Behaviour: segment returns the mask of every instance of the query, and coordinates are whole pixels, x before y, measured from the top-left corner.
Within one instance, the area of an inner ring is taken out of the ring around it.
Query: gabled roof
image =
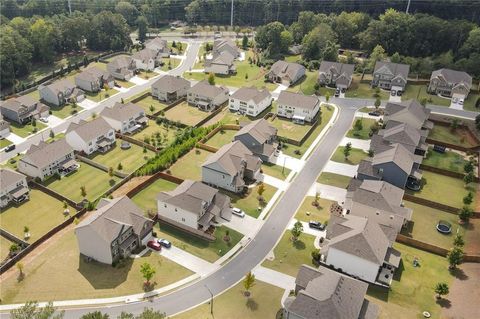
[[[142,232],[145,222],[151,222],[151,220],[143,216],[143,211],[131,200],[127,196],[123,196],[111,200],[103,198],[97,205],[97,210],[92,213],[75,227],[76,230],[88,227],[98,234],[100,238],[103,238],[105,242],[109,244],[121,234],[124,228],[132,226],[134,233],[138,235]]]
[[[42,168],[63,157],[74,151],[66,141],[64,137],[51,143],[47,143],[42,141],[37,145],[31,145],[24,155],[21,159],[21,161],[28,163],[37,167],[38,168]]]
[[[74,130],[85,142],[93,141],[91,140],[98,138],[99,136],[106,135],[109,131],[113,129],[103,117],[98,117],[91,121],[81,120],[78,124],[71,122],[66,131],[66,135]]]
[[[221,147],[216,153],[211,155],[207,159],[202,165],[202,167],[206,167],[215,164],[219,165],[225,172],[231,176],[236,176],[240,171],[245,164],[247,168],[256,168],[261,164],[261,160],[250,151],[242,142],[238,141],[234,141]]]
[[[221,52],[225,52],[229,49],[237,53],[238,56],[239,51],[236,45],[232,40],[228,38],[223,38],[225,39],[218,39],[214,40],[213,49],[213,51]]]
[[[155,60],[157,57],[157,51],[156,51],[152,49],[146,48],[137,52],[132,55],[132,59],[139,60],[143,61],[141,62],[146,62],[151,59]]]
[[[217,64],[226,65],[230,67],[233,63],[235,59],[235,58],[230,52],[226,51],[223,51],[218,54],[215,55],[211,60],[207,61],[206,60],[206,64]]]
[[[277,134],[277,129],[269,124],[267,120],[262,118],[251,122],[245,125],[235,134],[234,139],[235,139],[239,136],[246,134],[250,135],[250,136],[256,140],[258,144],[263,144]]]
[[[103,77],[104,81],[112,77],[108,71],[100,69],[100,68],[94,66],[86,69],[76,76],[75,75],[75,79],[80,79],[91,82],[96,81],[101,78]]]
[[[412,119],[418,119],[419,122],[424,123],[427,121],[430,114],[430,109],[427,108],[421,105],[418,101],[414,100],[410,100],[399,103],[393,103],[389,102],[386,104],[385,113],[386,117],[391,117],[395,118],[397,116],[404,114],[409,114]],[[421,128],[414,125],[413,121],[411,121],[407,123],[417,128]]]
[[[26,176],[18,172],[14,171],[10,169],[2,168],[0,168],[0,188],[3,190],[13,185],[15,185],[26,178]]]
[[[285,90],[280,92],[277,102],[278,104],[285,105],[293,106],[297,108],[312,110],[319,104],[319,100],[316,96],[312,95],[303,95],[305,94],[290,92]]]
[[[162,91],[169,93],[175,92],[181,88],[186,87],[190,88],[191,84],[190,81],[187,80],[179,76],[165,75],[164,75],[152,84],[152,88],[156,88],[161,90]]]
[[[375,154],[372,161],[373,166],[377,165],[391,162],[395,164],[406,173],[409,174],[412,172],[412,168],[415,161],[414,155],[410,152],[403,146],[397,143],[393,145],[392,144],[392,148],[379,153]]]
[[[208,98],[213,99],[220,95],[225,95],[223,94],[228,93],[228,89],[223,87],[218,87],[214,85],[211,85],[205,80],[199,82],[189,89],[188,92],[207,97]]]
[[[399,143],[408,145],[415,146],[419,145],[422,137],[422,131],[406,123],[399,122],[397,121],[391,120],[388,121],[385,129],[379,131],[379,135],[383,136],[383,138],[393,143]]]
[[[322,61],[320,65],[319,71],[320,75],[326,73],[332,73],[337,75],[340,76],[342,75],[349,79],[351,78],[354,72],[354,69],[355,65],[353,64],[348,64],[336,62],[326,61]]]
[[[125,69],[123,68],[129,69],[132,64],[133,60],[131,56],[119,56],[107,64],[110,66],[110,67],[116,70],[121,69]]]
[[[302,264],[299,270],[296,281],[296,284],[302,288],[299,292],[294,301],[286,307],[288,311],[304,319],[330,318],[353,319],[358,319],[363,307],[368,284],[353,278],[346,276],[321,266],[317,269]]]
[[[0,107],[4,108],[17,112],[22,108],[32,106],[40,102],[38,101],[33,99],[31,96],[27,95],[23,95],[18,97],[12,98],[5,101],[0,101]]]
[[[274,63],[271,67],[270,72],[279,77],[284,78],[282,77],[287,77],[291,80],[295,79],[295,78],[299,71],[305,70],[305,67],[297,63],[292,62],[288,62],[281,60],[279,60]]]
[[[469,90],[472,86],[472,78],[468,73],[461,71],[454,70],[445,68],[441,68],[443,69],[436,70],[432,72],[431,79],[435,78],[440,77],[444,78],[447,83],[451,85],[454,85],[462,83],[466,85]]]
[[[64,80],[59,80],[52,83],[48,85],[44,86],[43,85],[39,86],[39,90],[45,87],[49,89],[55,94],[63,93],[64,92],[68,90],[72,90],[76,88],[76,86],[71,80],[67,79],[62,79]]]
[[[160,37],[156,37],[156,38],[146,41],[145,46],[146,48],[153,49],[159,51],[164,51],[168,50],[168,45],[167,40],[161,39]]]
[[[257,87],[251,86],[253,87],[243,87],[239,89],[232,94],[231,97],[232,99],[236,99],[247,102],[249,101],[253,101],[255,103],[259,103],[265,99],[267,98],[271,99],[271,95],[269,91],[265,88],[261,89],[262,90],[255,88]]]
[[[407,82],[410,66],[406,64],[402,64],[384,61],[377,61],[375,65],[374,72],[375,73],[380,71],[383,73],[389,73],[393,75],[395,77],[399,76]]]
[[[105,117],[119,121],[125,121],[133,117],[137,116],[144,111],[141,107],[135,104],[130,102],[122,104],[123,103],[116,102],[113,107],[105,107],[100,114],[101,116]]]

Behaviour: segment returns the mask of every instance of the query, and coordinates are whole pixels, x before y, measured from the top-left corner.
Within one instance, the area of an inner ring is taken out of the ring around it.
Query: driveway
[[[344,146],[348,143],[351,143],[352,148],[362,149],[363,150],[367,152],[371,149],[370,148],[371,140],[364,140],[353,138],[344,137],[341,143],[342,146]]]
[[[81,107],[88,110],[95,108],[98,104],[98,103],[88,99],[84,99],[84,100],[76,104]]]
[[[48,117],[48,121],[47,126],[51,128],[56,126],[60,124],[65,120],[53,115],[49,115]]]
[[[152,252],[157,253],[198,274],[204,276],[216,270],[219,266],[211,263],[200,258],[187,252],[172,245],[172,247],[168,249],[162,247],[162,251],[158,252],[152,250]]]
[[[262,224],[261,220],[254,218],[248,215],[242,218],[235,215],[232,215],[231,221],[222,222],[222,224],[246,236],[251,237],[255,234],[258,229]]]
[[[264,267],[258,266],[252,271],[255,276],[255,278],[261,281],[284,289],[289,291],[295,288],[295,282],[296,278],[292,276]]]
[[[11,132],[10,132],[5,138],[10,141],[14,144],[17,144],[23,142],[25,139]]]
[[[288,186],[288,182],[286,182],[280,179],[270,176],[271,175],[260,174],[260,175],[257,180],[260,181],[264,182],[265,184],[273,186],[280,190],[285,191]]]
[[[300,171],[303,167],[305,163],[304,161],[284,154],[283,152],[280,152],[278,156],[274,156],[272,160],[272,163],[283,167],[284,166],[289,169],[296,172]]]
[[[128,81],[135,84],[136,85],[140,85],[144,84],[148,82],[148,80],[143,79],[138,76],[135,76],[133,77]]]
[[[324,169],[324,172],[328,172],[346,176],[353,177],[357,174],[358,165],[352,165],[341,163],[335,162],[330,160],[327,164]]]
[[[303,228],[303,233],[317,237],[324,237],[326,236],[326,232],[325,230],[323,231],[319,230],[309,227],[308,223],[306,222],[301,221]],[[297,221],[296,219],[292,219],[289,224],[287,228],[287,229],[291,230],[294,226],[294,225]]]
[[[346,195],[348,190],[337,187],[323,184],[316,182],[310,189],[308,193],[309,196],[315,196],[316,193],[320,193],[322,198],[323,198],[339,202],[339,203],[343,203],[345,200]]]

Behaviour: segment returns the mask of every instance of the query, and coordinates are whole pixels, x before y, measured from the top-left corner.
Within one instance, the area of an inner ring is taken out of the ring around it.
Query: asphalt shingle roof
[[[319,99],[315,96],[306,95],[299,93],[290,92],[283,90],[279,95],[277,102],[278,104],[283,105],[293,106],[297,108],[301,108],[305,109],[312,110],[319,104]]]
[[[47,166],[51,163],[73,152],[73,150],[70,145],[66,141],[64,137],[51,143],[47,143],[42,141],[37,145],[31,145],[24,155],[21,160],[22,161],[29,163],[39,168]]]

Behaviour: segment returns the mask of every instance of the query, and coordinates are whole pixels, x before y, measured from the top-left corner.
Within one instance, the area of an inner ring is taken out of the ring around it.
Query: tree
[[[208,78],[208,83],[211,85],[215,85],[215,74],[213,73],[209,73]]]
[[[10,245],[9,250],[10,254],[14,254],[15,253],[19,250],[20,246],[19,248],[18,244],[14,243]]]
[[[146,34],[148,30],[148,21],[145,16],[139,16],[136,21],[136,24],[138,28],[138,40],[142,43],[144,43],[146,39]]]
[[[463,199],[463,203],[466,205],[470,205],[473,201],[473,196],[472,192],[469,192]]]
[[[448,252],[447,257],[447,259],[449,263],[449,267],[450,269],[454,269],[463,261],[464,253],[462,248],[460,247],[454,247]]]
[[[53,62],[55,55],[55,39],[56,39],[54,27],[52,23],[40,18],[31,26],[31,42],[34,48],[34,53],[33,55],[34,59],[40,62],[47,63],[49,64]]]
[[[243,282],[243,283],[245,290],[245,296],[250,296],[250,290],[255,284],[255,276],[251,271],[249,272],[248,272]]]
[[[375,63],[378,61],[384,60],[386,58],[386,54],[384,48],[380,45],[376,45],[372,51],[368,60],[367,66],[367,70],[372,71],[374,70]]]
[[[145,263],[142,264],[141,267],[140,271],[143,277],[146,281],[146,285],[150,285],[150,281],[153,277],[155,275],[156,271],[150,264],[145,262]]]
[[[50,301],[45,307],[39,307],[37,302],[31,301],[27,301],[21,308],[13,309],[10,313],[10,318],[15,319],[62,319],[64,316],[64,310],[60,311],[55,308]]]
[[[473,210],[468,206],[463,206],[460,210],[458,214],[460,220],[466,223],[468,223],[470,218],[471,218],[473,214]]]
[[[120,161],[117,166],[117,170],[120,171],[124,170],[123,169],[123,166]]]
[[[258,188],[257,191],[258,195],[261,196],[262,196],[265,190],[265,187],[263,183],[261,183]]]
[[[166,318],[166,314],[158,311],[154,311],[153,309],[149,308],[145,308],[142,313],[136,316],[135,316],[131,313],[122,312],[119,317],[116,318],[118,319],[164,319]]]
[[[373,149],[369,149],[368,152],[368,157],[373,157],[374,155],[374,150]]]
[[[90,23],[91,31],[86,35],[87,45],[90,49],[106,51],[107,50],[122,50],[131,45],[132,43],[128,24],[124,17],[120,14],[116,14],[111,12],[103,11],[94,16]]]
[[[401,57],[399,53],[397,52],[396,52],[390,57],[390,61],[394,63],[400,63],[401,61]]]
[[[463,247],[465,244],[465,242],[462,235],[460,234],[456,234],[453,241],[454,247]]]
[[[67,209],[68,207],[68,203],[65,201],[63,201],[63,209]]]
[[[468,174],[469,173],[473,172],[474,168],[474,166],[472,162],[473,161],[467,161],[464,165],[464,172]]]
[[[441,297],[448,294],[449,292],[449,287],[447,283],[437,283],[435,287],[436,298],[439,299],[443,298]]]
[[[452,132],[455,132],[458,127],[459,127],[460,121],[458,118],[454,118],[451,120],[450,127]]]
[[[113,167],[109,167],[108,172],[110,178],[113,178],[114,174],[114,170]]]
[[[130,26],[133,26],[138,16],[138,11],[135,6],[128,2],[124,1],[120,1],[115,7],[115,12],[116,12],[122,15]]]
[[[155,107],[152,105],[150,105],[149,108],[150,112],[153,114],[155,110]]]
[[[291,228],[292,239],[293,241],[297,241],[297,240],[302,233],[303,231],[303,224],[299,221],[297,221],[294,225],[292,229]]]
[[[380,98],[377,97],[374,103],[375,109],[379,110],[377,109],[380,107],[381,103],[381,102]]]
[[[54,139],[55,134],[54,134],[53,130],[50,130],[49,135],[50,138],[53,139]]]
[[[343,153],[346,160],[348,160],[348,158],[351,152],[352,146],[350,142],[348,143],[347,143],[343,150]]]
[[[329,101],[331,96],[329,91],[328,90],[325,94],[325,99],[328,104]]]
[[[328,57],[325,55],[329,55],[328,59],[332,59],[331,53],[332,47],[336,46],[337,36],[328,24],[322,23],[315,28],[307,34],[304,38],[302,42],[302,50],[303,58],[308,61],[311,60],[321,60]],[[336,60],[336,55],[333,59]]]
[[[245,51],[248,47],[248,40],[249,42],[247,35],[243,35],[242,42],[242,47]]]
[[[314,206],[318,207],[319,205],[320,193],[318,192],[315,193],[314,202]]]
[[[85,186],[81,186],[80,189],[81,195],[85,200],[85,198],[87,195],[86,187]]]
[[[467,173],[464,177],[465,187],[469,186],[467,185],[473,182],[475,178],[475,176],[473,172],[471,172]]]
[[[99,311],[93,311],[95,312],[91,312],[87,313],[81,317],[79,318],[82,319],[108,319],[110,318],[108,314],[104,314]]]
[[[361,118],[360,118],[358,119],[357,119],[355,123],[354,128],[357,131],[361,131],[363,128],[363,122]]]
[[[23,269],[24,271],[24,266],[22,262],[17,262],[16,265],[17,270],[18,268],[19,273],[19,277],[23,277],[24,276]]]

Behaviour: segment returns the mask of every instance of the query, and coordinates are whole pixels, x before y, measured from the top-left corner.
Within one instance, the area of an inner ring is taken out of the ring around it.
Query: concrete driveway
[[[265,184],[273,186],[283,191],[288,187],[288,182],[286,182],[282,180],[268,175],[262,174],[261,173],[257,180],[260,181],[264,182]]]
[[[337,187],[323,184],[316,182],[310,189],[308,193],[309,196],[315,196],[316,193],[320,193],[322,198],[328,199],[331,200],[336,201],[341,204],[345,201],[346,193],[347,195],[347,191],[348,190]]]
[[[91,109],[95,108],[98,104],[98,103],[88,99],[84,99],[84,100],[76,104],[81,107],[88,110]]]
[[[352,177],[356,175],[358,167],[358,165],[352,165],[341,163],[335,162],[330,160],[325,167],[323,171],[325,172],[329,172],[341,175]]]
[[[226,221],[222,222],[222,224],[246,236],[251,237],[257,230],[262,224],[261,220],[254,218],[248,215],[242,218],[235,215],[232,215],[231,221]]]
[[[200,275],[204,276],[216,270],[220,266],[213,264],[198,257],[187,252],[172,245],[172,247],[168,249],[163,247],[161,251],[159,252],[152,250],[151,251],[165,257]]]
[[[283,167],[284,166],[289,169],[296,172],[300,171],[303,167],[305,163],[304,161],[287,155],[280,151],[278,156],[274,156],[272,160],[272,163]]]
[[[355,148],[363,150],[366,152],[368,152],[370,148],[371,140],[364,140],[353,138],[344,137],[340,145],[344,146],[348,143],[351,143],[352,148]]]

